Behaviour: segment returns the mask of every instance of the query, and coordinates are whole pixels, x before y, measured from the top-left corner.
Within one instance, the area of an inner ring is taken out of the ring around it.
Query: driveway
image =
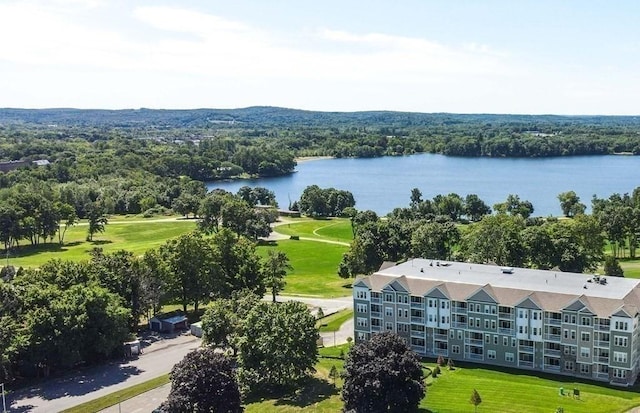
[[[174,365],[183,359],[186,354],[200,346],[202,340],[190,335],[182,335],[169,339],[160,339],[151,343],[145,350],[144,354],[135,360],[122,362],[112,362],[108,364],[87,369],[58,378],[45,381],[26,389],[18,390],[10,395],[7,400],[9,412],[27,412],[44,413],[57,412],[131,386],[157,377],[169,372]]]

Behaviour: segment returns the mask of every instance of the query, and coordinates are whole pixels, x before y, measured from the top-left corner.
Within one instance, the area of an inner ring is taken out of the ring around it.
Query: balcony
[[[533,368],[534,367],[534,363],[531,361],[527,361],[519,360],[519,364],[518,362],[519,367],[529,368]]]
[[[615,378],[615,377],[611,379],[611,384],[619,385],[623,385],[625,386],[629,385],[628,380],[625,378]]]
[[[514,313],[511,313],[499,312],[498,315],[499,318],[506,319],[513,319],[514,317]]]
[[[500,334],[509,335],[511,336],[515,334],[515,330],[510,328],[499,328],[498,330]]]
[[[372,332],[376,332],[381,331],[381,326],[373,325],[371,325],[371,330]]]
[[[594,357],[594,358],[596,362],[608,364],[609,362],[609,357],[607,356],[596,356],[598,357]]]
[[[557,365],[544,364],[544,365],[543,369],[549,371],[560,371],[560,367],[561,366]],[[523,363],[522,361],[521,363]]]
[[[594,373],[593,378],[599,380],[609,380],[609,374],[607,373],[600,372],[598,373]]]
[[[600,331],[610,331],[610,324],[595,324],[594,327],[595,330]]]
[[[453,306],[452,308],[451,306],[451,310],[453,313],[466,314],[467,314],[467,308]]]
[[[552,341],[556,342],[560,342],[561,341],[561,337],[560,334],[545,334],[544,336],[544,340]]]
[[[534,350],[533,346],[528,346],[520,345],[518,349],[520,352],[533,353],[534,351]]]
[[[481,339],[465,339],[465,344],[475,345],[479,346],[483,346],[484,341]]]
[[[484,356],[481,354],[477,354],[469,353],[465,355],[465,358],[472,360],[484,360]]]
[[[371,311],[371,317],[377,318],[381,318],[382,316],[381,317],[381,312]]]
[[[544,355],[546,355],[555,357],[559,357],[561,356],[561,352],[560,350],[550,349],[546,349],[545,347],[544,351]]]
[[[433,335],[435,340],[443,341],[447,341],[448,340],[448,336],[445,334],[435,334]]]
[[[411,322],[417,324],[424,324],[425,322],[425,321],[424,317],[418,317],[412,316],[411,318]]]
[[[425,348],[424,346],[412,345],[411,344],[411,349],[416,352],[422,354],[426,353],[425,352]]]
[[[593,342],[595,347],[604,347],[609,348],[610,346],[610,341],[608,340],[594,340],[594,342]]]
[[[547,318],[544,319],[544,324],[549,325],[559,326],[562,324],[561,319]]]
[[[459,322],[453,321],[451,324],[452,328],[466,329],[467,327],[467,322]]]
[[[432,352],[434,355],[439,356],[448,356],[448,349],[442,349],[434,348]]]
[[[411,303],[411,308],[415,308],[420,309],[424,308],[424,303],[412,302]]]
[[[421,331],[419,331],[411,330],[411,337],[419,338],[423,338],[425,337],[425,333]]]
[[[379,297],[371,297],[371,300],[369,300],[373,303],[381,303],[381,298]]]

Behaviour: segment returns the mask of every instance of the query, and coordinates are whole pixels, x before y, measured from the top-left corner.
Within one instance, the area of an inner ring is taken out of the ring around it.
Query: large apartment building
[[[421,355],[431,357],[443,356],[451,359],[548,372],[598,380],[626,386],[635,383],[639,369],[639,340],[640,280],[571,273],[421,259],[414,259],[398,265],[384,266],[375,274],[355,280],[353,289],[356,342],[366,340],[375,332],[392,331],[405,338],[412,348]]]

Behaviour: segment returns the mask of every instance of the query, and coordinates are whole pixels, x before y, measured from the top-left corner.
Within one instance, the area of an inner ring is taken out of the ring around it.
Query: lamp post
[[[3,413],[8,413],[6,409],[5,389],[4,384],[5,383],[0,383],[0,385],[2,392],[2,393]]]

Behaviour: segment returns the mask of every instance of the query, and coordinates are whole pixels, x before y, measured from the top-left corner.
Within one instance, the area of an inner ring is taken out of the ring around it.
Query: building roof
[[[531,307],[539,306],[546,311],[559,311],[570,306],[574,311],[592,312],[601,316],[609,316],[624,308],[625,312],[635,315],[640,307],[640,280],[615,277],[606,277],[606,283],[595,282],[595,276],[586,274],[505,267],[492,265],[418,259],[414,259],[392,267],[382,268],[371,276],[362,280],[370,289],[379,291],[394,281],[408,289],[412,295],[432,295],[431,291],[439,290],[438,295],[444,295],[453,300],[460,301],[472,300],[489,301],[498,301],[501,305],[514,306],[524,303]]]

